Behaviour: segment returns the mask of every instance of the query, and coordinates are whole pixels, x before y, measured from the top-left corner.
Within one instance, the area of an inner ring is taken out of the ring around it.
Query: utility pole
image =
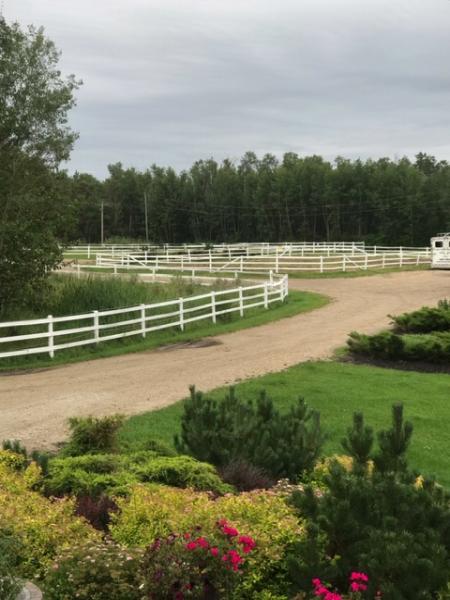
[[[145,225],[145,230],[146,240],[147,244],[149,242],[148,227],[148,218],[147,199],[147,192],[144,192],[144,205]]]
[[[101,243],[103,246],[104,240],[104,202],[102,199],[101,204]]]

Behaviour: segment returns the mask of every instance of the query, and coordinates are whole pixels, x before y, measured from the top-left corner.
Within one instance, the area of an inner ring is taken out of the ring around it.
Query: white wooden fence
[[[257,307],[268,308],[271,303],[285,300],[288,294],[288,276],[283,276],[260,284],[211,292],[199,295],[162,302],[109,310],[99,310],[84,314],[55,317],[51,315],[45,318],[0,323],[0,333],[6,330],[6,335],[0,336],[0,348],[8,346],[13,348],[0,352],[0,358],[47,353],[53,358],[56,351],[132,336],[146,337],[147,333],[170,328],[178,328],[183,331],[186,324],[202,320],[211,320],[214,325],[221,314],[238,313],[242,318],[247,310]]]
[[[172,255],[155,255],[147,252],[114,256],[98,254],[96,258],[96,268],[111,269],[116,275],[119,270],[159,272],[173,272],[190,273],[194,278],[196,273],[208,272],[213,273],[245,273],[249,274],[254,273],[262,274],[271,271],[278,273],[313,272],[321,273],[330,272],[342,272],[373,269],[400,268],[430,263],[430,252],[425,250],[411,249],[387,250],[378,248],[373,254],[362,251],[349,254],[334,253],[328,250],[317,254],[309,254],[303,253],[298,255],[280,254],[263,256],[251,255],[243,255],[229,258],[225,256],[219,256],[210,251],[204,254]]]
[[[241,255],[266,255],[275,254],[298,253],[302,251],[319,252],[324,249],[328,249],[334,252],[352,252],[364,249],[364,242],[306,242],[300,241],[296,242],[270,243],[268,242],[256,243],[212,244],[184,244],[180,245],[172,244],[157,245],[144,243],[136,244],[90,244],[71,246],[64,248],[64,255],[69,256],[82,256],[88,258],[94,258],[98,254],[116,256],[126,255],[130,253],[138,253],[145,250],[149,253],[168,256],[173,254],[178,255],[183,254],[188,255],[203,254],[208,251],[229,257]]]

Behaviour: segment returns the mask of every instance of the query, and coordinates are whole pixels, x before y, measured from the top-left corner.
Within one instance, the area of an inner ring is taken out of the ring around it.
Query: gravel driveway
[[[450,271],[415,271],[358,278],[340,279],[290,280],[291,289],[314,291],[333,297],[333,301],[324,308],[261,326],[211,338],[190,346],[178,346],[79,363],[36,372],[0,376],[0,439],[17,438],[30,448],[48,448],[65,438],[65,422],[69,416],[114,413],[134,414],[167,405],[187,395],[189,384],[195,383],[198,389],[206,390],[273,371],[278,371],[302,361],[328,358],[335,348],[343,345],[349,332],[353,330],[370,333],[385,327],[390,323],[387,315],[415,309],[427,304],[435,304],[439,299],[450,296]]]

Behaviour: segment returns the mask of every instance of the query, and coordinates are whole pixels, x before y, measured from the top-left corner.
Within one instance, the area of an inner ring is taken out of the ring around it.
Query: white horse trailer
[[[435,237],[431,238],[431,268],[450,269],[450,233],[438,233]]]

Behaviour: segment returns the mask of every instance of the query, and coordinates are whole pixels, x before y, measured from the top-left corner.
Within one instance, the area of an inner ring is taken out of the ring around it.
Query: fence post
[[[188,261],[190,264],[191,260],[191,252],[189,248],[188,250]]]
[[[88,245],[87,258],[90,259],[90,244]]]
[[[239,292],[239,302],[240,316],[243,317],[244,315],[243,295],[243,291],[241,285],[238,290]]]
[[[346,270],[346,257],[344,254],[342,257],[343,261],[342,262],[342,271],[345,272]]]
[[[143,338],[147,337],[146,336],[146,306],[145,304],[141,304],[141,333]]]
[[[377,253],[377,246],[374,246],[374,249],[373,254],[376,255]]]
[[[403,265],[403,249],[404,248],[400,247],[399,265],[401,268]]]
[[[323,256],[320,256],[320,273],[323,273],[324,269],[324,263]]]
[[[266,282],[264,282],[264,308],[267,309],[268,309],[268,283]]]
[[[181,271],[184,272],[184,258],[182,254],[181,257]]]
[[[277,252],[276,257],[275,272],[278,273],[279,271],[279,256]]]
[[[271,269],[269,272],[270,283],[272,286],[273,282],[273,272]]]
[[[365,256],[364,269],[367,270],[368,268],[368,256],[366,253]]]
[[[48,344],[49,354],[50,358],[54,358],[54,339],[53,330],[54,332],[53,325],[53,317],[52,315],[48,315],[47,320],[48,318]]]
[[[144,260],[146,264],[147,262],[147,257],[148,253],[146,249],[144,252]]]
[[[96,310],[94,311],[93,312],[93,317],[94,335],[95,343],[98,344],[99,342],[99,314],[97,310]]]
[[[386,256],[384,252],[382,255],[382,267],[384,270],[385,266],[385,258]]]
[[[179,322],[181,331],[184,331],[184,323],[183,304],[183,297],[179,298]]]
[[[417,266],[419,265],[420,261],[420,254],[417,254],[416,265]]]
[[[215,291],[212,291],[211,294],[211,309],[212,321],[215,325],[216,323],[216,306]]]
[[[242,274],[243,270],[243,256],[241,256],[240,259],[240,271]]]
[[[212,270],[212,257],[211,250],[209,250],[209,271],[211,274]]]

